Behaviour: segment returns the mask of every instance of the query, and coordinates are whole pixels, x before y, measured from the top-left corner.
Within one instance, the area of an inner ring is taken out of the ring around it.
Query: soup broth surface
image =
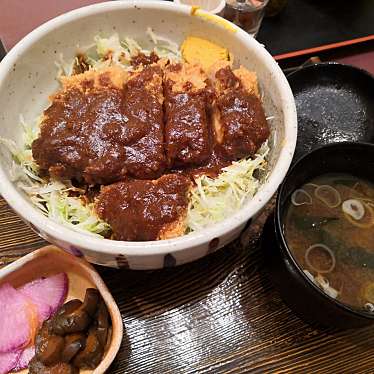
[[[346,174],[324,174],[311,180],[292,193],[285,211],[283,231],[289,248],[296,261],[310,279],[328,295],[352,307],[365,310],[374,313],[374,183]]]

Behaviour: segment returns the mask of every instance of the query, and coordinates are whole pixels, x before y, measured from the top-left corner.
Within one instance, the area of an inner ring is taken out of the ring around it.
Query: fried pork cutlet
[[[162,78],[163,74],[160,66],[156,64],[152,64],[132,73],[125,85],[124,90],[124,97],[123,112],[127,118],[126,122],[126,126],[137,131],[142,131],[142,136],[136,139],[125,146],[126,166],[129,175],[137,178],[146,179],[159,177],[163,172],[166,165],[163,142],[164,141],[163,104],[164,99],[163,95]]]
[[[62,89],[51,98],[52,103],[49,108],[44,111],[44,117],[41,124],[41,131],[39,137],[32,143],[32,150],[34,158],[43,172],[62,179],[75,178],[91,184],[96,183],[107,183],[121,178],[127,171],[124,165],[125,156],[124,145],[142,136],[142,130],[126,127],[126,119],[122,111],[123,103],[123,96],[122,87],[127,78],[127,74],[121,69],[113,67],[98,72],[88,71],[84,73],[62,78]]]
[[[188,197],[191,186],[191,181],[182,175],[172,174],[168,174],[163,176],[156,180],[136,180],[122,181],[102,188],[101,192],[95,203],[96,210],[99,216],[111,226],[113,233],[113,239],[129,241],[142,241],[166,239],[176,237],[184,234],[186,227],[186,219],[188,204]]]
[[[244,157],[253,156],[264,141],[268,138],[270,133],[263,108],[260,100],[256,74],[242,67],[233,71],[227,62],[220,62],[211,68],[210,74],[214,87],[216,95],[213,106],[213,125],[215,132],[215,136],[219,147],[226,158],[230,160],[235,160]]]
[[[207,86],[207,77],[199,65],[185,64],[166,65],[164,79],[165,105],[165,136],[166,150],[169,166],[173,167],[180,166],[199,165],[208,159],[211,151],[210,138],[211,137],[207,114],[209,94],[210,90]]]
[[[117,66],[98,71],[91,70],[84,73],[62,78],[62,89],[53,97],[51,105],[44,113],[40,136],[32,144],[33,157],[40,167],[41,171],[62,179],[75,178],[90,184],[106,184],[119,180],[127,175],[142,178],[158,177],[163,171],[165,160],[163,149],[162,72],[159,66],[149,66],[130,75]]]

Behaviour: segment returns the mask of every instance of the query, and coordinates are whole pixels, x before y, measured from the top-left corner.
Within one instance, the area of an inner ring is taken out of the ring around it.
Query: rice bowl
[[[178,44],[188,35],[200,35],[227,47],[236,57],[239,63],[257,72],[264,97],[264,104],[266,115],[272,118],[272,135],[269,141],[269,176],[252,199],[247,199],[241,209],[221,222],[179,238],[155,242],[116,242],[106,239],[91,238],[84,234],[75,232],[51,221],[32,208],[24,195],[13,186],[9,173],[11,161],[4,148],[3,153],[1,176],[4,181],[1,188],[1,193],[14,209],[27,221],[34,225],[40,235],[65,249],[82,253],[88,261],[108,266],[127,266],[134,269],[147,269],[164,267],[166,254],[172,256],[172,264],[177,265],[194,260],[226,244],[237,236],[248,219],[258,212],[270,198],[283,178],[288,168],[292,157],[296,139],[296,115],[292,94],[284,76],[269,54],[255,41],[239,29],[217,17],[211,19],[211,15],[199,11],[196,15],[190,15],[190,8],[155,2],[150,3],[134,2],[116,2],[99,4],[74,11],[48,22],[22,40],[9,54],[1,64],[0,77],[0,99],[5,109],[1,137],[15,140],[20,146],[21,140],[21,129],[11,125],[18,122],[16,118],[20,113],[24,113],[25,121],[29,122],[47,106],[46,97],[57,89],[55,62],[60,51],[66,59],[72,59],[75,50],[71,44],[82,46],[90,44],[94,36],[99,32],[106,35],[113,35],[113,27],[119,35],[130,35],[140,41],[146,40],[146,30],[149,25],[160,37],[168,37]],[[29,84],[31,94],[24,98],[24,105],[18,105],[6,94],[14,89],[16,94],[22,95],[20,87],[5,87],[11,85],[23,80],[24,84]],[[47,71],[39,72],[35,63],[42,55]],[[73,44],[65,35],[68,28],[75,39]],[[218,237],[218,245],[209,247],[209,244]],[[131,21],[124,25],[120,21],[125,17]],[[160,17],[157,22],[151,12],[156,12]],[[171,39],[169,30],[177,31]],[[18,62],[15,71],[12,70],[14,62]],[[102,30],[95,29],[95,25],[100,24]]]

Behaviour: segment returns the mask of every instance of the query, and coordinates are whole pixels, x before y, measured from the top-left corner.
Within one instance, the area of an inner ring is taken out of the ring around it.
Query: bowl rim
[[[281,201],[286,199],[282,195],[286,194],[286,183],[296,168],[299,168],[305,161],[311,157],[315,157],[322,151],[329,148],[333,149],[338,147],[347,148],[354,146],[358,147],[371,148],[374,152],[374,144],[366,142],[336,142],[320,146],[314,149],[310,152],[300,157],[290,169],[280,187],[277,195],[274,218],[275,229],[277,233],[277,237],[280,242],[279,244],[283,249],[287,257],[291,262],[292,265],[306,282],[306,284],[317,292],[330,302],[332,302],[342,309],[355,315],[374,320],[374,313],[367,312],[363,310],[356,309],[331,297],[320,289],[305,273],[292,254],[285,237],[282,226],[283,220],[281,212]]]
[[[263,208],[277,190],[288,170],[296,147],[297,127],[296,107],[291,89],[285,76],[276,62],[263,46],[237,26],[215,15],[199,10],[200,17],[204,22],[217,24],[224,22],[230,26],[230,30],[225,32],[235,32],[237,37],[243,41],[251,49],[255,49],[265,65],[267,65],[280,90],[285,127],[284,132],[284,140],[278,157],[271,172],[266,181],[259,189],[253,198],[246,205],[231,216],[205,229],[176,238],[159,241],[129,242],[98,238],[87,234],[78,232],[53,221],[34,208],[7,177],[1,165],[0,168],[0,192],[9,205],[25,220],[31,223],[47,235],[57,240],[83,249],[117,255],[122,254],[132,256],[145,256],[166,254],[196,247],[206,243],[214,238],[218,238],[233,231],[239,226],[244,224],[255,214]],[[173,13],[191,16],[192,7],[184,5],[178,5],[172,2],[154,1],[133,1],[125,1],[107,2],[91,5],[68,12],[50,20],[37,28],[27,35],[12,48],[0,64],[0,82],[3,81],[19,57],[43,37],[63,25],[81,18],[106,12],[140,7],[146,9],[163,10]]]

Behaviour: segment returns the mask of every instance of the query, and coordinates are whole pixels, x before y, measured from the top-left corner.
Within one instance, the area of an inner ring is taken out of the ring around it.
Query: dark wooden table
[[[315,328],[304,323],[287,308],[272,285],[257,238],[261,231],[262,218],[257,225],[252,225],[251,231],[225,249],[194,263],[176,268],[151,272],[142,272],[97,268],[113,295],[121,311],[125,328],[124,338],[119,354],[108,373],[319,373],[374,373],[374,327],[351,331],[337,331],[332,328]],[[0,267],[47,243],[32,232],[0,197]],[[368,66],[367,56],[374,56],[366,53],[361,59],[357,54],[353,60],[359,65]],[[0,0],[0,10],[6,3],[15,9],[20,1]],[[74,7],[80,1],[64,0],[64,7]],[[7,42],[10,48],[9,40],[15,41],[14,27]],[[15,22],[15,13],[8,9],[7,14]],[[46,0],[32,2],[46,4]],[[50,1],[57,6],[57,1]]]
[[[243,237],[244,246],[238,241],[218,252],[194,263],[176,268],[151,272],[138,272],[97,267],[119,306],[125,327],[125,333],[120,351],[109,373],[318,373],[374,373],[374,327],[353,331],[340,331],[314,328],[304,323],[287,308],[271,284],[271,274],[267,273],[262,253],[255,238],[260,229],[260,225],[252,231],[252,240],[248,242],[247,236]],[[47,243],[30,230],[7,205],[4,200],[0,200],[0,267]]]

